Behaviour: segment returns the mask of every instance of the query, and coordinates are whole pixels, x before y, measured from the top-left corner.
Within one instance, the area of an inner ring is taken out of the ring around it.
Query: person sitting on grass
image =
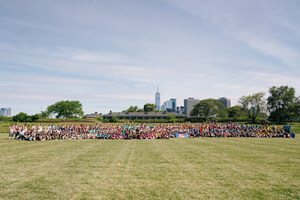
[[[290,134],[292,130],[290,125],[289,124],[288,122],[283,128],[284,131],[288,134]]]

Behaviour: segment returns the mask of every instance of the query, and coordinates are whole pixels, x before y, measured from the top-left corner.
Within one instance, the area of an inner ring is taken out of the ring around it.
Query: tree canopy
[[[267,100],[267,106],[269,113],[270,111],[269,120],[278,122],[282,122],[290,120],[293,114],[294,109],[293,109],[296,98],[295,95],[295,90],[293,87],[283,86],[278,87],[274,86],[269,89],[269,91],[270,95]]]
[[[76,117],[83,116],[82,105],[79,101],[70,101],[66,100],[68,101],[60,101],[55,103],[55,104],[48,106],[47,111],[50,114],[55,114],[56,116],[56,118],[71,118]]]
[[[255,121],[258,115],[262,113],[266,110],[266,103],[263,97],[264,97],[265,93],[263,92],[258,92],[260,93],[255,93],[251,95],[247,96],[242,96],[239,100],[239,102],[242,106],[247,112],[249,119],[251,119],[252,123],[255,123]]]
[[[218,101],[214,99],[204,99],[206,100],[202,100],[197,104],[196,104],[191,112],[191,116],[196,117],[198,117],[206,119],[207,121],[214,117],[215,117],[218,115],[225,115],[226,111],[226,109],[224,105]]]
[[[25,114],[27,113],[20,112],[20,113],[14,116],[13,117],[13,121],[18,122],[33,122],[37,121],[40,117],[40,115],[39,114],[31,115]]]
[[[291,113],[292,119],[294,121],[300,121],[300,97],[298,97],[294,99],[294,101],[291,106],[291,111],[292,109]]]
[[[127,109],[122,111],[125,112],[144,112],[144,110],[139,108],[138,106],[131,106]]]
[[[246,117],[247,115],[246,111],[244,111],[246,110],[241,107],[243,106],[237,105],[229,108],[227,108],[228,116],[229,117],[235,118],[233,119],[236,120],[241,117]]]
[[[152,112],[156,110],[156,105],[155,104],[147,103],[144,105],[144,112]]]

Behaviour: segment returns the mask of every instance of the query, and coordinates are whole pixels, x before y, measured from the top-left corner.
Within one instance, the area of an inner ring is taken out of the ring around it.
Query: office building
[[[11,108],[6,109],[9,111],[7,111],[8,113],[8,117],[11,117]]]
[[[0,111],[0,116],[5,117],[7,117],[7,108],[1,108]]]
[[[230,108],[231,106],[231,100],[226,98],[227,97],[222,97],[217,100],[225,106],[225,108]]]
[[[161,107],[161,110],[164,111],[170,110],[172,107],[172,103],[169,99],[168,101],[165,101]]]
[[[11,108],[1,108],[0,111],[0,116],[6,117],[10,117],[11,115]]]
[[[200,100],[199,99],[189,98],[188,99],[184,99],[184,110],[186,114],[186,117],[189,118],[191,117],[190,113],[193,109],[195,104],[199,103]]]
[[[161,105],[161,110],[163,111],[172,112],[176,112],[176,106],[177,108],[176,104],[177,106],[176,102],[176,99],[173,98],[169,100],[164,102],[162,106]]]
[[[172,98],[171,100],[170,98],[171,104],[171,111],[168,112],[176,112],[176,106],[177,108],[176,103],[176,99]]]
[[[176,110],[177,113],[181,113],[181,114],[185,112],[184,107],[185,106],[178,106]]]

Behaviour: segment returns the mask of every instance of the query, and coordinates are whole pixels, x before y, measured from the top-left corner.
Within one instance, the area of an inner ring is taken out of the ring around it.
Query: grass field
[[[120,140],[63,140],[35,142],[8,140],[7,135],[2,133],[0,137],[0,172],[0,199],[300,199],[300,139],[268,138],[207,138],[185,139],[155,140],[132,140],[128,141]]]

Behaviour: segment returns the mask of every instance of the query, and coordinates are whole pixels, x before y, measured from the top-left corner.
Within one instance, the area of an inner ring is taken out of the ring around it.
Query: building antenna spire
[[[157,93],[158,91],[158,83],[157,85]]]

